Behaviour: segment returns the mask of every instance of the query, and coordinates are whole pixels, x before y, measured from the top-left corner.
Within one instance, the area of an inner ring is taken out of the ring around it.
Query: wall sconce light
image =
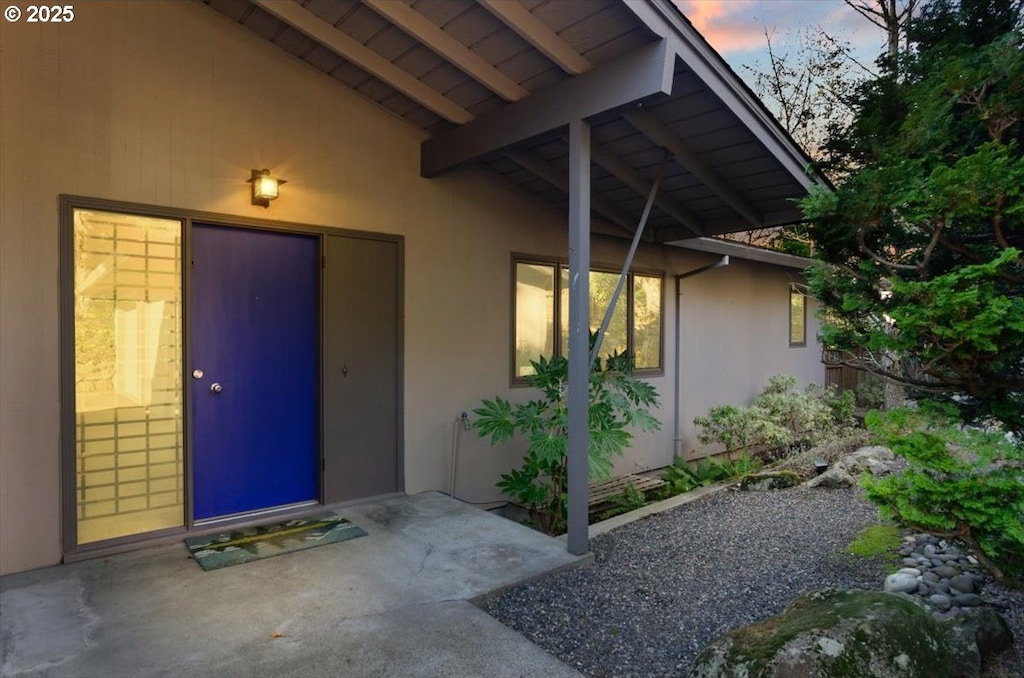
[[[271,176],[269,169],[251,169],[251,177],[248,181],[252,186],[252,204],[264,207],[265,208],[269,207],[270,201],[277,199],[279,192],[279,187],[288,182]]]

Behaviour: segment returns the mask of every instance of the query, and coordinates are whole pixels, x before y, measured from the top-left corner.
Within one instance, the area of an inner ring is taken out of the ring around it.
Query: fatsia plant
[[[540,398],[518,405],[500,397],[483,400],[481,406],[473,411],[476,417],[473,425],[478,434],[495,445],[507,442],[518,436],[526,441],[527,449],[521,466],[503,475],[497,485],[504,493],[529,510],[534,527],[549,534],[564,532],[567,514],[568,362],[564,357],[542,358],[531,362],[535,372],[529,379],[530,385],[540,391]],[[614,457],[622,454],[633,438],[630,427],[645,431],[659,430],[660,424],[648,411],[658,405],[658,394],[653,386],[634,377],[632,358],[627,354],[616,353],[606,358],[596,360],[589,377],[589,476],[592,481],[607,478],[611,471]]]

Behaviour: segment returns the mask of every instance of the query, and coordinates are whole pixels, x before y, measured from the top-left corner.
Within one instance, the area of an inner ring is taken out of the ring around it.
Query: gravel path
[[[485,610],[568,664],[593,677],[686,675],[697,653],[710,641],[726,631],[777,614],[798,595],[828,587],[880,590],[885,575],[893,569],[881,561],[851,556],[842,552],[862,528],[877,521],[877,510],[851,490],[794,489],[769,492],[724,491],[632,523],[591,540],[596,563],[506,590],[483,604]],[[1013,629],[1020,639],[1024,630]]]

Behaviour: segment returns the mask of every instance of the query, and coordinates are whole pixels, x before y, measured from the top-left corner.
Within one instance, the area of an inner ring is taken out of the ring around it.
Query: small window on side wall
[[[802,347],[806,346],[806,298],[800,291],[795,288],[790,288],[790,295],[789,345],[792,347]]]

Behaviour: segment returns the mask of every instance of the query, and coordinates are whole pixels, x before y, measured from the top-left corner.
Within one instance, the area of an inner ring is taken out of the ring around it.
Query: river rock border
[[[884,591],[892,593],[904,593],[920,597],[936,619],[944,621],[958,615],[963,609],[987,605],[1001,609],[1007,609],[1010,603],[998,597],[985,597],[981,595],[985,578],[975,557],[962,551],[952,543],[929,534],[920,533],[906,536],[898,552],[902,559],[902,567],[896,572],[887,576],[884,583]]]

